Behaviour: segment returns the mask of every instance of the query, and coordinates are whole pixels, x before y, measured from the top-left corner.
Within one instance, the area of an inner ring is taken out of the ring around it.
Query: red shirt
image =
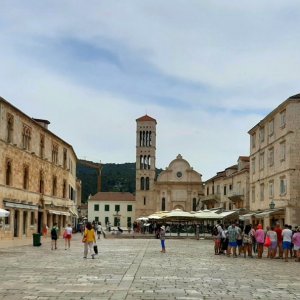
[[[278,243],[282,243],[283,238],[282,235],[282,229],[280,227],[276,227],[274,230],[277,234],[277,241]]]

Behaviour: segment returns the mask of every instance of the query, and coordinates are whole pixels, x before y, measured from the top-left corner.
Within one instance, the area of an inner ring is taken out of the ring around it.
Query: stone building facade
[[[126,192],[98,192],[98,193],[90,197],[88,201],[88,220],[91,222],[100,222],[103,227],[110,223],[113,227],[119,226],[125,228],[130,228],[135,220],[135,197],[133,194]]]
[[[179,154],[169,165],[164,171],[160,173],[155,183],[153,199],[155,204],[155,211],[168,211],[176,209],[180,209],[184,211],[196,211],[199,204],[199,197],[203,194],[202,175],[195,171],[185,159]]]
[[[31,118],[0,96],[0,207],[10,211],[10,216],[1,223],[0,238],[16,238],[31,237],[32,233],[41,232],[44,225],[50,227],[57,222],[60,228],[77,219],[77,206],[81,201],[81,182],[76,179],[76,166],[77,158],[72,146],[67,143],[48,129],[49,121]]]
[[[300,94],[288,98],[249,131],[251,141],[250,150],[250,209],[253,211],[260,211],[254,217],[266,226],[278,222],[282,224],[287,223],[293,225],[300,225],[300,122]]]
[[[249,197],[249,156],[240,156],[238,159],[238,163],[225,169],[225,170],[217,173],[217,175],[211,178],[204,183],[204,196],[200,198],[201,203],[200,208],[203,209],[222,208],[227,210],[240,209],[250,210]]]
[[[203,194],[203,190],[201,174],[197,173],[181,155],[178,155],[176,159],[172,161],[168,167],[156,179],[156,125],[157,121],[150,116],[146,115],[137,119],[136,142],[136,217],[147,216],[155,212],[179,208],[186,211],[196,210],[199,200],[199,196]]]

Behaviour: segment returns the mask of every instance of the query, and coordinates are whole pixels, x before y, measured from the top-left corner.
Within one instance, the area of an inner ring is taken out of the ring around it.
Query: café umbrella
[[[0,207],[0,218],[8,217],[9,216],[10,212],[4,209],[1,209]]]

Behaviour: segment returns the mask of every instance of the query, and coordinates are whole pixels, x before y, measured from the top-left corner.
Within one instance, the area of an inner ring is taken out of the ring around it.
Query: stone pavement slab
[[[71,250],[64,250],[63,240],[59,239],[58,250],[51,250],[49,239],[43,240],[41,247],[25,246],[0,248],[0,300],[5,299],[71,300],[84,299],[88,300],[99,299],[121,300],[160,299],[179,299],[183,300],[210,299],[300,299],[300,264],[290,260],[287,264],[282,260],[257,259],[231,258],[223,256],[214,256],[213,241],[188,239],[166,240],[167,254],[160,253],[160,241],[155,239],[102,239],[98,242],[99,254],[95,259],[83,259],[83,245],[81,241],[81,236],[77,233],[72,241]]]

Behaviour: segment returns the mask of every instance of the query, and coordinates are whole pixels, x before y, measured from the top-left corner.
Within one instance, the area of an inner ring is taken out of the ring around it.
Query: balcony
[[[212,195],[208,195],[200,197],[200,202],[201,200],[202,204],[209,205],[207,206],[213,205],[211,206],[215,205],[215,204],[220,202],[220,194],[210,194]]]
[[[245,196],[244,193],[244,192],[237,191],[233,191],[233,192],[228,193],[227,197],[234,203],[244,201]]]

